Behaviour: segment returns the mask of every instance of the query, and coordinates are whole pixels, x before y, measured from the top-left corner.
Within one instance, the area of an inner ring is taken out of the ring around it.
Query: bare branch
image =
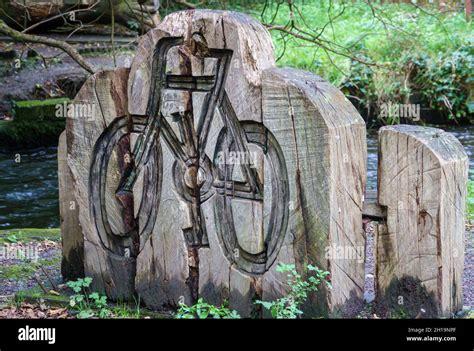
[[[328,51],[333,53],[350,59],[366,65],[373,66],[380,66],[375,63],[366,61],[348,53],[343,52],[335,49],[326,44],[322,41],[317,38],[299,33],[293,30],[287,26],[279,26],[264,24],[269,31],[274,30],[282,32],[290,35],[294,37],[314,44]]]
[[[20,42],[24,42],[37,43],[57,48],[63,51],[67,54],[83,68],[91,74],[95,73],[95,68],[91,65],[79,54],[77,50],[66,42],[45,37],[34,35],[22,33],[13,29],[6,24],[3,20],[0,20],[0,33],[1,33],[10,37],[14,40]]]

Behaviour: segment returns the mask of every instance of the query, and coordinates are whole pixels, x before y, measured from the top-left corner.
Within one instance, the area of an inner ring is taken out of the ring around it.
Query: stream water
[[[0,229],[19,228],[38,228],[59,227],[59,219],[58,191],[57,172],[57,148],[51,147],[30,150],[0,151]],[[377,131],[370,131],[368,135],[368,189],[376,189],[377,159]],[[470,169],[474,171],[474,126],[465,126],[465,127],[448,128],[463,144],[470,158]]]

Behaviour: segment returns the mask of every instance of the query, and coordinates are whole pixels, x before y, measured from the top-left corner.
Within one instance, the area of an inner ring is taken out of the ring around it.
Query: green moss
[[[3,266],[0,270],[0,279],[12,279],[21,280],[30,278],[40,267],[46,267],[60,264],[61,259],[61,255],[57,255],[57,256],[50,259],[42,259],[35,261],[25,261],[18,264],[7,266]]]
[[[17,101],[13,102],[13,114],[15,118],[14,122],[28,121],[32,122],[36,122],[47,120],[54,121],[58,119],[57,115],[56,117],[57,106],[63,106],[70,101],[68,98],[55,98],[57,99],[35,100]]]
[[[0,121],[0,147],[19,148],[25,148],[54,145],[57,145],[59,136],[65,128],[65,119],[56,118],[56,120],[38,123],[29,121]]]
[[[24,228],[24,229],[0,230],[0,246],[9,243],[24,243],[36,241],[45,241],[43,240],[59,241],[61,237],[60,234],[60,229],[57,228],[49,229]],[[17,264],[13,265],[0,267],[0,279],[14,279],[21,280],[30,278],[32,274],[38,270],[40,266],[46,267],[48,266],[59,265],[61,260],[61,255],[58,249],[57,254],[51,258],[34,261],[25,260]]]
[[[62,257],[59,254],[53,258],[49,259],[45,259],[37,260],[39,261],[35,264],[39,267],[40,266],[46,267],[50,266],[57,265],[61,262]]]
[[[70,100],[67,98],[54,98],[56,99],[38,100],[29,100],[19,101],[13,102],[17,109],[18,108],[28,108],[39,107],[54,106],[58,104],[61,104],[65,102],[68,102]]]
[[[59,228],[44,229],[30,228],[24,228],[22,229],[18,229],[0,230],[0,244],[10,243],[15,242],[21,242],[40,241],[45,240],[60,241],[61,237],[61,232]]]
[[[20,303],[23,302],[32,303],[36,303],[42,300],[49,305],[59,307],[67,307],[69,304],[69,297],[64,295],[47,294],[37,286],[34,288],[18,292],[15,296],[15,300]]]
[[[0,121],[0,146],[11,147],[32,147],[52,145],[56,145],[60,134],[65,128],[66,119],[57,117],[57,105],[63,106],[70,100],[67,98],[55,98],[57,99],[17,101],[13,102],[13,111],[14,119],[11,121]]]

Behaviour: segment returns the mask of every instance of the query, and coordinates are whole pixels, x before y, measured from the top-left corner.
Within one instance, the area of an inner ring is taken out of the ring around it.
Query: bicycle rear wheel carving
[[[263,249],[259,252],[250,252],[239,242],[234,217],[232,202],[238,199],[232,191],[226,188],[216,191],[214,206],[214,212],[217,220],[216,227],[218,239],[228,260],[236,265],[243,272],[254,274],[263,274],[270,268],[275,261],[285,238],[288,221],[289,207],[289,193],[288,176],[285,161],[280,147],[277,141],[270,131],[262,124],[251,122],[241,122],[240,125],[248,145],[253,145],[263,152],[266,163],[265,172],[269,171],[268,178],[271,182],[271,189],[267,189],[271,194],[269,218],[264,229],[264,238]],[[227,151],[236,151],[235,144],[231,139],[229,143],[226,130],[223,128],[217,141],[215,159],[218,157],[219,153]],[[233,179],[235,165],[222,163],[217,165],[219,182]],[[249,207],[252,201],[263,202],[266,196],[261,199],[241,199],[248,202]],[[264,220],[257,217],[254,221]]]

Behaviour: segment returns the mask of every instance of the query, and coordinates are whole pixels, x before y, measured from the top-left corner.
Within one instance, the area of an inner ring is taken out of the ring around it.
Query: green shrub
[[[326,287],[331,288],[330,282],[326,280],[329,273],[311,265],[306,265],[306,271],[307,279],[305,280],[296,270],[295,266],[290,264],[279,264],[277,267],[277,272],[288,273],[288,284],[290,288],[289,293],[285,296],[273,301],[256,301],[256,303],[262,305],[265,309],[269,310],[273,318],[282,319],[295,319],[301,316],[303,313],[300,309],[301,305],[307,300],[309,293],[317,291],[319,285],[323,282],[328,286]]]
[[[191,306],[181,303],[177,312],[175,316],[178,319],[206,319],[210,318],[217,319],[237,319],[241,317],[235,310],[231,310],[226,307],[226,303],[219,307],[204,302],[201,297],[197,302],[197,303]]]
[[[272,317],[280,319],[294,319],[300,317],[303,313],[300,309],[301,305],[307,300],[309,294],[318,290],[319,285],[324,282],[328,288],[332,288],[330,282],[326,279],[330,272],[325,272],[314,266],[310,265],[306,265],[305,278],[296,271],[295,265],[280,263],[277,267],[277,272],[287,273],[289,290],[288,294],[274,301],[263,301],[259,300],[255,301],[255,305],[260,305],[264,308],[270,311]],[[210,318],[219,319],[237,319],[241,316],[234,310],[230,310],[227,306],[227,302],[219,307],[206,303],[201,297],[197,303],[191,306],[181,303],[177,312],[174,318],[181,319],[206,319]]]
[[[92,278],[86,277],[83,279],[81,278],[75,281],[71,281],[67,282],[67,286],[73,290],[75,294],[70,296],[70,307],[77,311],[77,318],[84,319],[94,317],[104,318],[111,317],[111,312],[107,305],[107,297],[96,292],[89,292],[89,288],[92,282]]]

